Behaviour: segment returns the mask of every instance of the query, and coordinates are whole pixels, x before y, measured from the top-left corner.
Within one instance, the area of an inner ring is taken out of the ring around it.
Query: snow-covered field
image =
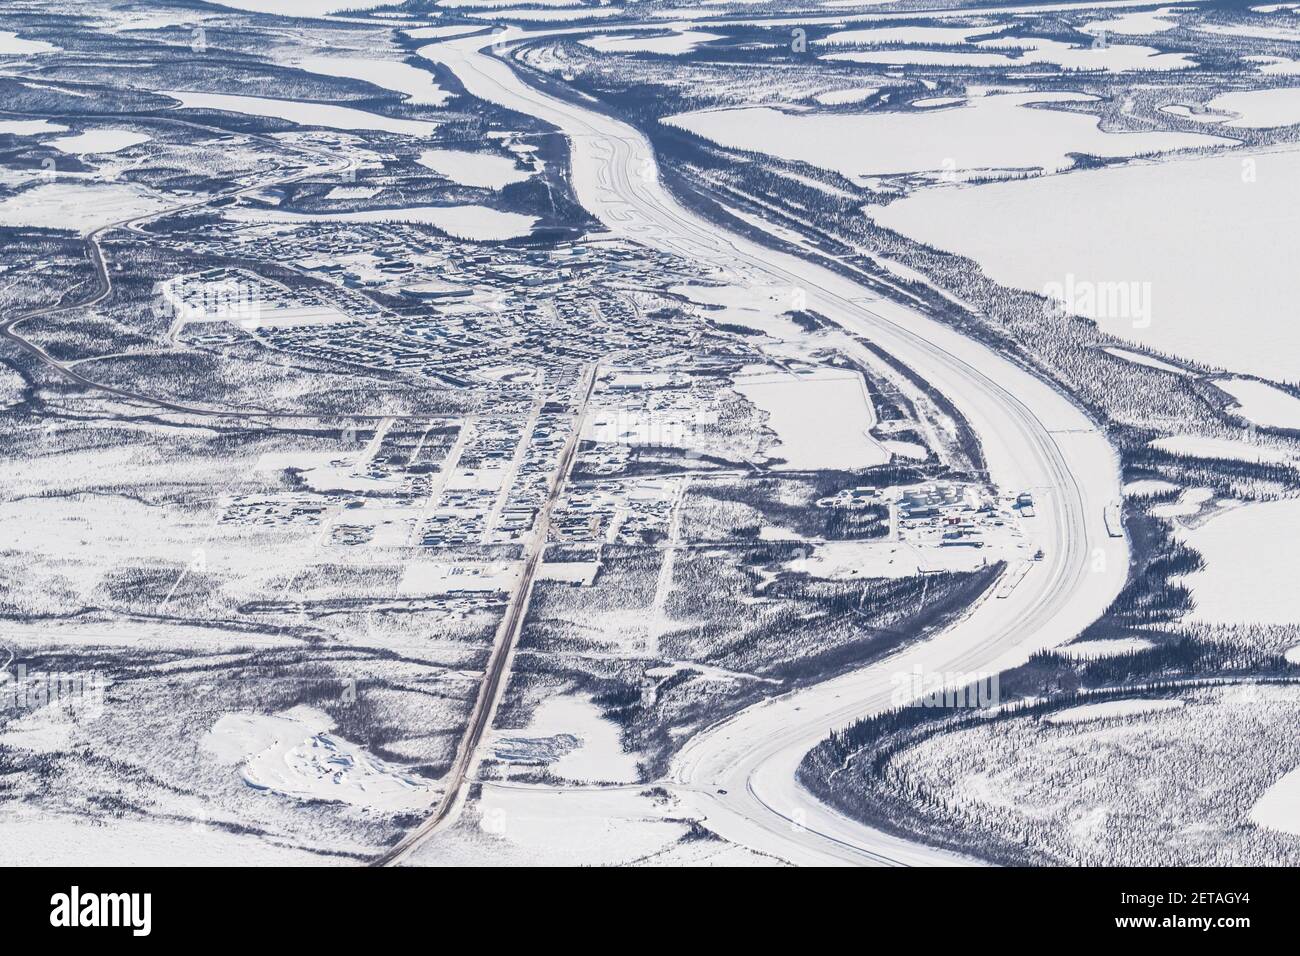
[[[606,35],[592,37],[579,42],[600,52],[609,53],[634,53],[641,52],[670,55],[693,52],[700,44],[721,38],[720,34],[691,30],[684,30],[661,36],[631,35]]]
[[[72,230],[84,235],[111,223],[144,215],[165,208],[168,204],[161,196],[142,187],[118,183],[88,183],[78,182],[46,182],[0,200],[0,226],[34,226],[46,228]]]
[[[536,710],[528,726],[519,730],[498,730],[493,733],[498,752],[503,746],[515,742],[529,743],[566,736],[573,739],[562,755],[547,764],[546,769],[554,775],[579,783],[635,783],[639,778],[636,754],[626,752],[622,747],[620,729],[616,724],[602,718],[600,710],[590,699],[573,696],[560,696],[545,700]]]
[[[1252,807],[1249,816],[1251,822],[1258,826],[1284,833],[1300,835],[1300,766],[1282,777],[1267,790]]]
[[[776,432],[779,441],[768,453],[785,460],[779,469],[862,468],[885,463],[891,457],[868,432],[876,421],[862,377],[854,373],[825,370],[810,374],[761,372],[736,376],[735,389],[768,414],[768,426]],[[828,408],[837,409],[834,415],[825,414]]]
[[[1155,646],[1146,639],[1134,637],[1088,641],[1067,645],[1058,649],[1055,653],[1068,658],[1082,660],[1102,659],[1107,657],[1132,653]]]
[[[24,56],[56,52],[59,47],[44,41],[26,39],[11,31],[0,31],[0,55],[7,56]]]
[[[43,119],[36,120],[10,120],[0,121],[0,134],[17,135],[36,135],[66,131],[68,127]]]
[[[1021,38],[1012,36],[964,43],[960,48],[942,51],[910,48],[885,50],[839,52],[826,55],[826,60],[889,65],[907,64],[976,67],[1010,67],[1035,64],[1052,64],[1068,70],[1114,72],[1142,70],[1183,70],[1197,65],[1193,57],[1183,53],[1163,52],[1147,46],[1123,44],[1076,44],[1041,38]],[[906,31],[933,32],[943,34],[944,38],[927,39],[923,36],[906,42],[962,43],[962,36],[974,36],[987,31],[956,28],[919,28],[888,28],[879,32],[887,35],[876,39],[874,30],[850,31],[839,36],[854,36],[855,40],[839,42],[891,42],[888,34],[902,34]],[[1009,50],[1005,54],[994,50]]]
[[[853,87],[818,93],[814,98],[819,103],[830,106],[851,104],[863,101],[880,92],[878,87],[865,86],[867,87]]]
[[[1225,120],[1221,126],[1260,129],[1290,126],[1300,123],[1300,88],[1276,88],[1272,89],[1229,92],[1216,97],[1207,104],[1209,109],[1225,113],[1235,114],[1235,118]],[[1300,33],[1294,38],[1300,42]]]
[[[1049,724],[1067,724],[1124,717],[1171,709],[1181,708],[1184,704],[1183,699],[1152,699],[1130,698],[1077,706],[1052,713],[1043,719]]]
[[[149,135],[128,130],[100,129],[85,132],[74,136],[60,137],[47,141],[49,145],[65,153],[79,154],[114,153],[147,142],[151,139]]]
[[[1255,444],[1242,440],[1184,435],[1175,435],[1154,440],[1150,447],[1180,455],[1220,459],[1233,459],[1254,462],[1267,462],[1280,463],[1292,460],[1293,456],[1278,448]]]

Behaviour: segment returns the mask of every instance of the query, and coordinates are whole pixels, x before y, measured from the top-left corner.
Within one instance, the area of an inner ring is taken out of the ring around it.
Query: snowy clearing
[[[1155,646],[1152,642],[1142,638],[1126,638],[1086,641],[1064,646],[1055,650],[1059,655],[1076,660],[1092,660],[1134,653]]]
[[[1120,717],[1132,716],[1184,707],[1185,701],[1179,698],[1167,699],[1153,699],[1127,698],[1068,708],[1051,714],[1044,718],[1044,723],[1055,724],[1066,724]]]
[[[769,452],[786,460],[777,470],[794,470],[827,468],[858,469],[886,463],[891,455],[867,433],[876,421],[865,385],[858,374],[833,370],[818,370],[812,374],[754,373],[735,377],[735,389],[769,415],[767,425],[777,433],[779,443]],[[828,408],[836,408],[836,415],[826,415]]]
[[[518,168],[512,159],[495,154],[448,149],[432,149],[422,152],[418,160],[420,164],[459,184],[478,188],[499,189],[511,183],[524,181],[533,174]]]
[[[856,87],[845,89],[825,92],[817,94],[814,98],[818,103],[830,106],[851,104],[864,101],[879,92],[879,87]]]
[[[45,41],[25,39],[10,31],[0,31],[0,55],[15,55],[22,56],[54,52],[60,50],[56,46]]]
[[[1300,835],[1300,768],[1296,768],[1282,777],[1266,791],[1252,807],[1249,814],[1250,821],[1258,826],[1284,833]]]
[[[1253,462],[1280,463],[1290,461],[1292,456],[1283,451],[1237,440],[1185,435],[1177,435],[1150,441],[1151,447],[1178,455],[1222,459],[1234,459]]]
[[[721,34],[690,30],[662,36],[613,35],[599,36],[581,40],[582,44],[600,52],[609,53],[632,53],[643,52],[656,54],[673,55],[688,53],[694,51],[700,44],[723,38]]]
[[[1207,105],[1212,110],[1236,114],[1237,118],[1228,120],[1221,125],[1228,127],[1261,129],[1295,125],[1300,122],[1300,88],[1275,88],[1271,89],[1232,92],[1223,94],[1212,99]],[[1300,42],[1300,33],[1294,38]]]
[[[0,121],[0,134],[17,135],[36,135],[48,133],[64,132],[69,128],[43,119],[38,120],[12,120]]]
[[[623,751],[620,728],[616,724],[603,718],[595,704],[589,698],[567,695],[547,699],[538,707],[526,729],[520,730],[499,730],[494,733],[494,740],[499,748],[510,743],[529,742],[567,735],[575,740],[563,755],[547,764],[547,769],[555,775],[577,782],[625,783],[636,782],[639,778],[636,755]]]
[[[35,226],[45,228],[72,230],[84,235],[112,223],[137,217],[163,209],[166,205],[162,198],[139,187],[117,183],[97,184],[55,182],[42,184],[0,200],[0,226]]]
[[[406,63],[392,60],[364,57],[310,57],[294,61],[295,67],[318,74],[360,80],[405,94],[411,103],[424,105],[443,106],[452,95],[438,86],[431,73]]]

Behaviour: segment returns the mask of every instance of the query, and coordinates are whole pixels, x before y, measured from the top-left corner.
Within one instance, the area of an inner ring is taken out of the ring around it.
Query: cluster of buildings
[[[685,316],[645,315],[629,294],[639,289],[658,291],[680,278],[681,265],[642,249],[614,239],[551,247],[498,245],[491,248],[444,237],[428,228],[404,223],[370,224],[324,220],[287,223],[222,222],[203,232],[202,240],[170,238],[191,252],[270,263],[296,271],[304,280],[292,288],[265,280],[250,286],[251,274],[233,269],[260,302],[260,316],[242,326],[271,348],[356,367],[424,376],[446,387],[486,389],[541,385],[555,391],[584,366],[616,351],[682,347],[698,333],[698,324]],[[218,329],[215,339],[191,341],[214,347],[230,341],[230,332]],[[214,271],[198,275],[199,287],[211,287],[217,278]],[[196,277],[186,276],[174,281],[192,285]]]

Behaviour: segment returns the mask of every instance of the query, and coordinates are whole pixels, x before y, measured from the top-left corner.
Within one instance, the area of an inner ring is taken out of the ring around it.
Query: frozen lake
[[[841,173],[852,181],[883,174],[943,170],[1020,169],[1057,171],[1073,166],[1072,151],[1107,157],[1126,157],[1229,142],[1213,136],[1169,132],[1103,133],[1096,116],[1039,106],[1085,102],[1092,98],[1082,93],[1040,93],[988,94],[956,106],[887,113],[800,113],[760,107],[700,111],[673,116],[664,121],[726,147],[766,153]]]
[[[374,130],[418,137],[427,137],[437,128],[437,124],[423,121],[398,119],[353,108],[328,104],[239,95],[188,91],[162,91],[161,94],[179,100],[183,108],[204,109],[281,119],[298,124],[344,130]],[[375,76],[375,82],[380,82],[383,77]]]
[[[1133,165],[1031,180],[922,191],[871,212],[876,222],[931,245],[972,258],[997,282],[1033,291],[1067,280],[1066,263],[1076,283],[1149,283],[1150,324],[1126,315],[1096,315],[1102,329],[1159,351],[1283,381],[1300,380],[1300,326],[1294,320],[1294,303],[1300,287],[1292,258],[1300,238],[1300,151],[1293,150]]]

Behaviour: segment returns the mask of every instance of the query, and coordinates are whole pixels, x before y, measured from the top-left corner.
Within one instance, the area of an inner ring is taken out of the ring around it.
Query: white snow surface
[[[162,210],[168,205],[159,195],[136,186],[119,183],[51,182],[37,185],[0,201],[0,226],[36,226],[46,228],[73,230],[85,235],[108,224]]]
[[[1212,98],[1207,105],[1211,110],[1236,114],[1235,118],[1226,120],[1222,125],[1226,127],[1261,129],[1291,126],[1300,123],[1300,88],[1287,87],[1267,89],[1229,92]],[[1300,32],[1293,38],[1300,43]]]
[[[700,44],[723,38],[721,34],[690,30],[684,30],[661,36],[627,35],[610,35],[596,36],[579,41],[584,45],[601,52],[610,53],[633,53],[642,52],[658,54],[674,55],[693,52]]]
[[[344,130],[374,130],[417,137],[427,137],[437,128],[437,124],[425,121],[397,119],[366,111],[337,105],[231,94],[167,90],[160,93],[179,100],[182,108],[207,109],[282,119],[302,125],[323,127]]]
[[[442,106],[452,97],[450,93],[440,88],[430,72],[401,61],[368,57],[330,57],[318,56],[295,60],[292,65],[309,72],[330,76],[360,80],[405,94],[412,104]]]
[[[1294,543],[1300,535],[1300,500],[1288,499],[1279,501],[1251,503],[1222,512],[1195,529],[1175,528],[1177,537],[1201,554],[1206,567],[1179,580],[1192,591],[1195,605],[1189,619],[1214,623],[1291,624],[1300,619],[1300,591],[1294,584]]]
[[[1112,639],[1087,641],[1071,644],[1057,649],[1056,653],[1065,657],[1078,660],[1091,660],[1132,653],[1154,647],[1152,642],[1143,638],[1130,637]]]
[[[241,765],[241,775],[249,786],[304,800],[326,800],[389,813],[427,809],[434,799],[430,784],[384,763],[357,746],[329,732],[334,722],[320,710],[300,705],[276,715],[228,714],[219,719],[203,742],[203,748],[221,763]]]
[[[1232,378],[1215,380],[1214,385],[1233,396],[1240,406],[1232,410],[1234,414],[1259,426],[1300,429],[1300,399],[1270,384],[1252,379]]]
[[[65,153],[80,155],[118,152],[127,148],[147,142],[151,139],[149,135],[128,130],[110,129],[88,130],[78,135],[50,139],[47,144]]]
[[[1258,826],[1284,833],[1300,835],[1300,766],[1287,773],[1266,790],[1249,811],[1249,820]]]
[[[495,739],[524,737],[537,738],[568,734],[578,738],[578,746],[549,764],[547,768],[553,774],[575,782],[632,783],[639,779],[636,754],[623,750],[620,729],[617,724],[603,718],[597,706],[587,697],[567,695],[549,698],[538,706],[525,730],[499,730],[494,732]]]
[[[55,52],[60,49],[56,46],[45,41],[24,39],[11,31],[0,31],[0,55],[7,55],[22,56]]]
[[[532,175],[529,171],[518,168],[512,159],[498,154],[449,149],[432,149],[422,152],[418,160],[420,164],[462,185],[481,188],[498,189],[515,182],[524,181]]]
[[[1124,133],[1102,132],[1097,116],[1051,108],[1052,104],[1086,103],[1092,96],[1067,92],[992,93],[971,99],[962,105],[916,111],[869,113],[786,112],[768,106],[704,110],[670,116],[663,121],[730,148],[762,152],[837,172],[854,181],[885,174],[946,170],[989,170],[1018,169],[1057,171],[1072,167],[1071,152],[1120,157],[1226,143],[1221,139],[1200,134],[1158,132]],[[908,199],[881,209],[876,217],[887,223],[894,209],[916,200]],[[948,233],[941,215],[938,225]]]
[[[1300,245],[1300,218],[1292,213],[1300,204],[1300,151],[1288,149],[1133,165],[1015,182],[920,191],[884,207],[872,207],[871,216],[880,224],[950,252],[974,258],[994,281],[1035,292],[1073,277],[1076,286],[1145,288],[1150,309],[1146,318],[1120,309],[1093,309],[1101,329],[1163,353],[1282,381],[1300,381],[1300,324],[1292,321],[1296,291],[1290,251]],[[1044,216],[1047,209],[1069,209],[1070,216]],[[1231,244],[1215,241],[1221,235],[1233,235]]]
[[[1043,722],[1051,724],[1065,724],[1119,717],[1133,716],[1184,707],[1184,702],[1181,698],[1158,699],[1126,698],[1122,699],[1082,705],[1055,712],[1045,717]]]
[[[734,378],[735,389],[769,415],[767,425],[777,433],[779,444],[769,453],[786,460],[777,470],[836,469],[859,469],[889,462],[890,454],[867,432],[875,423],[874,411],[862,377],[854,373],[831,369],[819,369],[814,372],[796,375],[786,372],[751,372]],[[825,413],[832,408],[836,414]]]

